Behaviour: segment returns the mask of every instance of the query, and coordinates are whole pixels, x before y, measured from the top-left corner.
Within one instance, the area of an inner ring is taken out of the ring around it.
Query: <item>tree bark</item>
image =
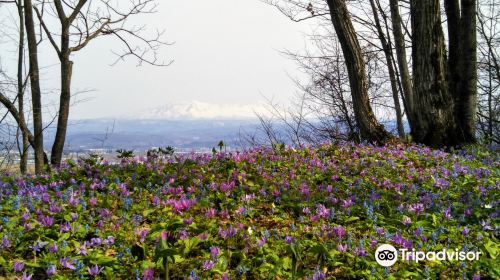
[[[24,79],[23,75],[24,63],[24,50],[25,38],[24,40],[25,31],[23,5],[19,2],[16,2],[18,12],[19,20],[19,31],[18,54],[17,77],[17,93],[19,117],[19,122],[26,123],[25,119],[24,108]],[[29,144],[28,137],[24,130],[20,129],[21,133],[22,142],[22,146],[20,150],[20,161],[19,166],[21,174],[26,174],[27,170]]]
[[[69,27],[63,25],[63,30],[61,38],[61,53],[60,57],[61,63],[61,84],[60,103],[57,127],[55,139],[52,147],[51,160],[51,164],[55,166],[60,166],[62,159],[68,123],[71,94],[71,83],[73,63],[70,59],[69,40]]]
[[[369,102],[367,77],[360,45],[357,39],[356,34],[346,4],[345,0],[327,0],[333,25],[342,48],[345,59],[348,72],[354,111],[357,123],[359,127],[361,136],[365,140],[379,144],[387,142],[392,137],[377,120],[373,112]]]
[[[408,121],[413,135],[414,127],[414,100],[413,87],[408,65],[405,42],[404,35],[402,31],[402,23],[400,14],[399,9],[398,0],[390,0],[390,4],[391,18],[392,23],[394,40],[395,44],[396,54],[398,65],[401,81],[404,99],[403,98],[403,102],[407,116]]]
[[[33,8],[31,0],[24,0],[24,5],[25,11],[24,13],[27,38],[29,55],[29,62],[30,70],[29,72],[31,89],[34,131],[34,143],[33,147],[35,151],[35,171],[37,174],[43,172],[44,164],[43,130],[42,109],[41,94],[39,78],[38,51],[35,28],[33,17]]]
[[[454,115],[454,100],[449,92],[446,77],[446,63],[444,37],[441,25],[440,5],[439,0],[411,0],[410,11],[411,9],[412,37],[413,44],[412,48],[415,103],[415,110],[416,114],[414,135],[415,141],[421,143],[434,147],[452,146],[457,144],[456,131],[457,126]]]
[[[456,115],[459,119],[463,141],[465,143],[476,143],[476,120],[477,98],[477,84],[478,80],[477,69],[477,62],[476,11],[476,0],[461,0],[461,34],[460,38],[462,39],[461,46],[461,54],[462,62],[461,69],[462,77],[460,85],[459,97],[460,101],[459,106],[456,107],[457,110]]]
[[[382,47],[385,56],[389,74],[393,99],[395,107],[398,134],[400,138],[404,138],[405,136],[404,128],[403,124],[401,107],[400,105],[398,87],[397,83],[396,74],[393,66],[391,46],[386,38],[381,25],[377,9],[374,0],[370,0],[371,7],[375,22],[375,24]]]
[[[456,135],[460,144],[472,143],[476,143],[476,120],[477,86],[477,51],[476,28],[476,1],[474,0],[456,0],[445,0],[445,7],[448,24],[449,50],[448,67],[448,86],[455,105],[455,116],[458,126]]]

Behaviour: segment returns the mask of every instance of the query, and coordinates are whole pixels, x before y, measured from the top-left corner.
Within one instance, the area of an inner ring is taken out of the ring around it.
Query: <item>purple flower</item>
[[[61,258],[60,261],[59,261],[62,267],[65,268],[72,270],[74,270],[76,269],[75,264],[75,260],[71,260],[68,258]]]
[[[105,245],[109,245],[110,246],[114,244],[115,240],[116,239],[112,236],[108,236],[103,242]]]
[[[448,220],[452,218],[451,212],[451,210],[452,212],[451,207],[448,207],[444,212],[443,214],[444,218]]]
[[[340,242],[337,247],[337,250],[342,253],[348,252],[347,251],[347,245],[342,245]]]
[[[92,247],[97,247],[101,245],[102,243],[102,239],[100,238],[91,238],[90,245]]]
[[[462,232],[463,236],[468,237],[470,231],[468,227],[466,226],[465,226]]]
[[[313,280],[326,280],[327,278],[326,279],[326,274],[318,270],[317,270],[314,275],[310,278],[308,279]]]
[[[103,269],[104,268],[100,268],[96,265],[92,267],[87,267],[87,270],[90,275],[94,277],[100,274],[100,273]]]
[[[13,268],[15,272],[21,272],[23,270],[24,266],[25,265],[21,262],[15,261],[17,262],[14,262]]]
[[[24,271],[22,277],[23,278],[18,278],[16,279],[25,280],[32,280],[32,276],[34,275],[30,274],[32,275],[27,275],[27,273],[28,272]]]
[[[23,221],[25,221],[29,219],[30,215],[30,213],[29,212],[25,212],[21,217]]]
[[[303,197],[308,198],[310,196],[310,192],[309,188],[307,184],[304,183],[300,186],[299,191]]]
[[[358,249],[357,247],[354,251],[354,255],[359,257],[363,257],[367,256],[367,254],[365,250],[363,249],[365,248],[360,247]]]
[[[444,189],[450,185],[450,183],[446,180],[441,178],[437,178],[436,181],[435,186],[441,189]]]
[[[407,226],[411,224],[412,222],[410,217],[406,216],[404,216],[402,220],[403,225],[406,225]]]
[[[230,218],[229,211],[226,209],[220,212],[220,217],[225,220]]]
[[[246,212],[244,207],[240,207],[235,211],[235,215],[238,216],[244,215],[245,211]]]
[[[333,228],[333,233],[338,239],[342,239],[346,234],[346,232],[345,228],[339,225]]]
[[[285,238],[285,242],[288,244],[290,244],[294,242],[294,238],[290,236],[286,236]]]
[[[212,260],[216,260],[220,253],[220,249],[218,247],[214,246],[213,245],[210,249],[210,253]]]
[[[423,204],[421,203],[415,203],[417,204],[412,204],[408,206],[409,211],[416,214],[417,215],[419,215],[423,213],[425,209]]]
[[[489,230],[493,230],[493,229],[491,225],[490,221],[485,221],[483,220],[480,222],[480,226],[481,225],[483,230],[487,231]]]
[[[82,243],[79,248],[77,250],[80,255],[87,256],[87,252],[86,248],[87,250],[86,245],[87,245],[85,241],[83,245]]]
[[[24,231],[30,231],[31,229],[31,224],[29,223],[24,223],[23,227]]]
[[[56,245],[55,243],[51,245],[48,247],[49,252],[53,254],[57,253],[58,249],[57,243]]]
[[[219,234],[223,239],[227,239],[233,237],[237,234],[237,229],[231,226],[228,229],[224,230],[223,231],[220,227],[219,230]]]
[[[347,199],[349,200],[342,200],[342,207],[346,209],[355,204],[354,203],[352,200],[353,199]]]
[[[222,183],[220,186],[221,193],[222,192],[228,194],[231,190],[235,188],[235,183],[234,181],[228,184],[226,183]]]
[[[318,216],[323,218],[326,219],[330,216],[330,210],[326,208],[323,204],[318,204],[316,207],[316,213]]]
[[[10,246],[11,244],[9,240],[5,235],[2,239],[2,247],[5,248],[11,247]]]
[[[420,237],[423,231],[423,229],[424,228],[421,227],[417,228],[415,231],[414,229],[414,234],[416,237]]]
[[[472,210],[470,209],[465,209],[464,212],[464,216],[467,217],[471,216],[472,214]]]
[[[54,218],[49,216],[42,216],[39,220],[40,224],[45,227],[52,227],[54,224]]]
[[[393,236],[392,241],[396,244],[400,246],[403,246],[407,240],[403,239],[403,237],[398,233]]]
[[[207,209],[205,213],[205,217],[210,218],[212,218],[216,216],[217,212],[215,209],[211,208]]]
[[[260,238],[257,240],[258,244],[259,247],[263,247],[264,246],[266,242],[266,238],[265,237],[261,237],[263,238]]]
[[[188,226],[192,224],[193,221],[192,218],[187,218],[183,220],[183,224]]]
[[[140,242],[143,243],[145,242],[145,239],[148,234],[151,231],[148,229],[142,228],[138,230],[137,229],[136,233],[139,237],[140,238]]]
[[[198,237],[201,241],[205,241],[208,237],[208,233],[206,232],[204,232],[200,234],[199,233]]]
[[[38,252],[48,244],[48,242],[44,242],[38,241],[37,243],[29,247],[35,252]]]
[[[169,199],[166,204],[172,207],[172,212],[175,214],[179,214],[179,215],[188,210],[197,202],[195,200],[191,200],[183,198],[179,199],[181,200]]]
[[[155,270],[152,268],[148,268],[144,270],[143,275],[143,280],[154,280],[154,276]]]
[[[210,260],[206,260],[208,261],[204,261],[202,265],[202,269],[205,271],[207,271],[213,269],[215,265],[215,263]]]
[[[189,236],[188,232],[185,230],[181,230],[179,233],[179,238],[180,240],[184,240],[188,238]]]
[[[61,232],[69,232],[71,230],[71,226],[70,223],[67,222],[59,224],[60,233]]]
[[[47,275],[50,276],[55,275],[57,271],[56,268],[56,266],[51,264],[46,271]]]

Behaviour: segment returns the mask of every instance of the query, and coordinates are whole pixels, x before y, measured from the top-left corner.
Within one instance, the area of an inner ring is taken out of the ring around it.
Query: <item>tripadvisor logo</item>
[[[395,264],[398,258],[398,255],[400,255],[401,259],[405,261],[412,261],[417,262],[425,260],[430,261],[453,261],[451,260],[460,261],[466,261],[464,260],[472,261],[479,260],[481,253],[480,251],[476,252],[469,251],[469,252],[460,251],[457,249],[453,251],[444,249],[440,251],[435,252],[435,251],[426,252],[420,251],[404,249],[399,249],[399,253],[394,246],[388,244],[381,244],[377,249],[375,253],[375,259],[378,264],[385,267],[389,267]]]
[[[387,244],[383,244],[376,249],[375,256],[376,262],[380,265],[385,267],[389,267],[395,264],[397,260],[398,256],[398,253],[395,247],[391,245]]]

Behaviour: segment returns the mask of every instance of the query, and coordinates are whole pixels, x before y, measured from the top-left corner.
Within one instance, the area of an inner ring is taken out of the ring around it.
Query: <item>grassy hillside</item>
[[[346,143],[299,149],[259,149],[234,154],[194,155],[177,158],[146,158],[126,159],[119,165],[109,165],[96,159],[89,159],[79,163],[69,163],[60,170],[46,176],[22,178],[4,174],[0,184],[0,276],[64,279],[167,279],[328,279],[332,278],[417,279],[425,278],[460,279],[500,279],[500,159],[481,150],[452,154],[415,146],[376,147]],[[455,250],[480,251],[482,255],[478,261],[398,261],[393,267],[385,268],[377,264],[374,256],[376,248],[385,242],[396,247],[426,251]]]

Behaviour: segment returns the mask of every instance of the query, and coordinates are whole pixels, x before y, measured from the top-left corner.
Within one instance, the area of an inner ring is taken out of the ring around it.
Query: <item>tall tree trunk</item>
[[[62,29],[60,62],[61,60],[61,84],[60,103],[56,135],[52,149],[51,160],[51,164],[55,166],[60,166],[62,159],[68,123],[70,105],[71,91],[71,83],[73,63],[70,59],[69,42],[69,26],[63,24]]]
[[[449,89],[455,103],[455,117],[458,125],[456,134],[457,140],[460,144],[476,142],[476,123],[477,89],[477,51],[476,28],[476,0],[457,0],[445,0],[445,7],[448,24],[449,50],[448,67],[448,83]]]
[[[19,20],[19,31],[18,54],[17,77],[18,109],[20,122],[26,123],[25,119],[24,110],[24,77],[23,73],[24,65],[24,57],[25,31],[23,6],[20,2],[16,2],[18,12]],[[20,161],[19,166],[21,174],[26,174],[27,170],[29,144],[28,137],[24,130],[20,129],[21,133],[22,142],[22,146],[20,150]]]
[[[399,10],[398,0],[390,0],[390,4],[391,18],[392,23],[395,46],[398,65],[404,97],[403,102],[407,116],[408,121],[413,134],[414,128],[414,99],[413,88],[408,66],[405,42],[404,37],[402,30],[402,22]]]
[[[456,124],[454,114],[454,102],[449,92],[446,77],[446,62],[444,36],[441,25],[440,5],[439,0],[411,0],[410,5],[412,29],[412,47],[414,86],[414,102],[416,115],[414,137],[416,141],[434,147],[452,146],[456,144]]]
[[[461,53],[462,63],[461,68],[462,76],[460,90],[459,94],[460,102],[456,108],[457,110],[456,115],[459,119],[462,134],[464,143],[476,143],[476,120],[477,98],[477,84],[478,80],[477,69],[477,57],[476,16],[476,0],[461,0],[461,40]]]
[[[24,4],[25,12],[24,12],[29,54],[29,61],[30,71],[29,71],[31,90],[32,98],[34,133],[35,166],[35,172],[39,173],[43,172],[44,162],[43,131],[42,109],[41,94],[39,79],[38,50],[33,15],[33,9],[31,0],[24,0]]]
[[[369,102],[367,77],[362,53],[346,4],[345,0],[327,0],[333,25],[342,48],[343,53],[348,71],[350,85],[354,111],[358,127],[362,138],[371,142],[384,143],[392,137],[377,120],[373,112]]]
[[[390,79],[391,87],[395,109],[397,125],[398,134],[400,138],[404,138],[405,136],[404,128],[403,124],[401,107],[400,106],[398,88],[395,70],[394,69],[392,59],[392,52],[390,44],[386,38],[381,25],[377,9],[374,0],[370,0],[371,7],[375,22],[376,30],[377,28],[378,36],[380,41],[385,55]]]

